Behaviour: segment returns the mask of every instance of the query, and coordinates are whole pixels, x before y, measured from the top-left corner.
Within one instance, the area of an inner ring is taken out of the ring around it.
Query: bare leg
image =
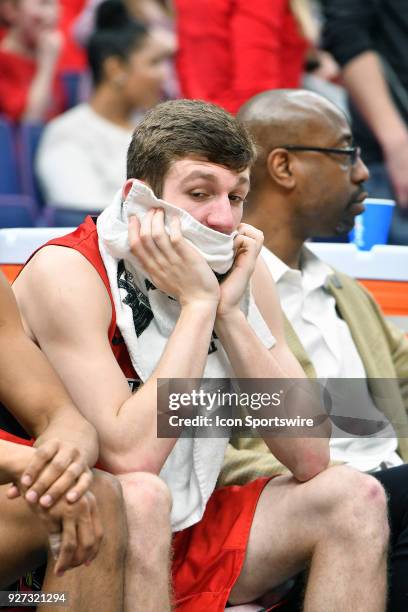
[[[33,569],[45,563],[47,559],[48,538],[42,523],[36,517],[23,499],[8,500],[6,496],[8,485],[2,485],[0,489],[0,505],[1,509],[0,524],[0,587],[3,588],[17,581],[20,576]]]
[[[381,612],[385,611],[386,585],[386,554],[389,531],[386,514],[386,497],[380,484],[373,478],[346,467],[341,466],[328,469],[311,480],[301,484],[288,477],[278,477],[270,482],[261,495],[252,525],[246,558],[242,572],[231,594],[230,603],[242,603],[254,600],[272,588],[310,566],[310,570],[304,605],[305,612]]]
[[[70,612],[98,612],[102,610],[123,611],[124,562],[126,551],[126,524],[121,490],[119,482],[109,475],[96,472],[92,489],[96,496],[105,534],[98,555],[89,567],[82,566],[69,571],[62,577],[56,577],[53,573],[53,561],[49,559],[43,590],[48,592],[63,591],[68,593]],[[48,546],[48,535],[41,521],[37,519],[23,499],[8,500],[5,495],[8,486],[1,486],[0,491],[0,505],[2,509],[0,520],[0,586],[5,586],[12,583],[25,573],[47,562]],[[60,612],[65,609],[60,606],[41,606],[37,609]]]
[[[97,472],[98,476],[94,481],[93,490],[98,502],[98,506],[105,534],[98,555],[89,567],[81,567],[72,569],[61,578],[53,574],[53,561],[49,561],[43,587],[43,591],[49,592],[62,591],[68,592],[69,601],[68,608],[70,612],[99,612],[106,610],[113,612],[122,612],[124,608],[124,584],[127,534],[125,513],[120,483],[110,475],[102,472]],[[49,606],[39,606],[36,610],[63,612],[64,608],[58,605],[54,607]]]
[[[168,489],[162,480],[155,476],[147,473],[134,473],[118,476],[122,486],[126,509],[129,536],[126,566],[125,589],[125,612],[132,612],[140,610],[144,612],[167,612],[171,611],[170,565],[171,528],[170,523],[171,498]]]

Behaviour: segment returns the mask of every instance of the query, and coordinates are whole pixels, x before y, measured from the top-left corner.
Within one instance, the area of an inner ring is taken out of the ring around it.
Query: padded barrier
[[[408,331],[408,247],[403,246],[377,245],[370,251],[359,251],[354,244],[326,243],[308,243],[307,247],[330,265],[351,276],[359,279],[375,297],[386,316],[396,321],[404,330]],[[13,228],[0,230],[0,265],[10,281],[14,280],[21,266],[36,248],[53,238],[70,232],[73,228]]]

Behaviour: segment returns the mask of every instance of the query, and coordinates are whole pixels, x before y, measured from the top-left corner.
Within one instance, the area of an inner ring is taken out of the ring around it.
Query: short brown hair
[[[148,112],[135,130],[128,150],[127,163],[127,177],[146,180],[159,198],[162,194],[164,179],[172,161],[192,155],[202,157],[210,162],[222,165],[237,171],[241,171],[251,166],[255,158],[255,149],[247,129],[232,115],[216,105],[196,100],[174,100],[159,104]]]

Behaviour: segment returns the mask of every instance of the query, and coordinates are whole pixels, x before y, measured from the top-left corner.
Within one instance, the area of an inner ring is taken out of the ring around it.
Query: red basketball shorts
[[[173,542],[174,551],[172,569],[176,612],[223,612],[232,589],[241,572],[245,558],[251,526],[259,497],[270,478],[260,478],[244,486],[229,486],[215,490],[208,502],[202,520],[198,523],[174,535]]]

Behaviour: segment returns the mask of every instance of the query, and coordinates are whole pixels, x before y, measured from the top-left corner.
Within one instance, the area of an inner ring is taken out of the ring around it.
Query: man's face
[[[249,168],[239,173],[224,166],[212,163],[200,158],[187,157],[172,163],[165,177],[162,198],[166,201],[186,211],[202,224],[221,233],[230,234],[235,230],[241,221],[243,210],[243,204],[249,190]]]
[[[298,159],[301,165],[298,175],[297,207],[296,212],[308,236],[328,236],[348,232],[353,228],[356,216],[364,211],[363,201],[367,195],[362,184],[368,179],[369,172],[359,156],[353,166],[349,155],[343,154],[311,152],[300,152]],[[308,142],[298,143],[304,145],[345,149],[352,146],[353,142],[350,127],[343,115],[339,113],[335,118],[331,117],[330,122],[326,120],[308,136]]]

